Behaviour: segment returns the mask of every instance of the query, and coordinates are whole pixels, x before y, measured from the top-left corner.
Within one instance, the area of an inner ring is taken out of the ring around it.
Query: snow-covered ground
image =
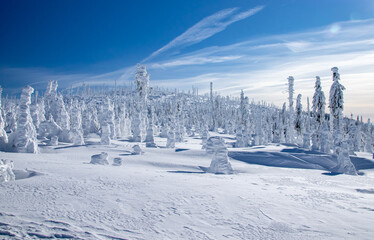
[[[144,155],[131,155],[134,143],[125,140],[113,141],[111,146],[101,146],[99,137],[86,139],[86,146],[65,145],[40,147],[41,154],[11,153],[0,152],[0,158],[13,160],[17,180],[0,184],[0,239],[70,238],[75,239],[374,239],[374,163],[369,154],[362,153],[352,160],[362,175],[356,176],[327,174],[328,170],[334,167],[334,159],[327,155],[303,150],[293,146],[273,145],[240,149],[229,148],[230,163],[236,174],[228,175],[216,175],[202,172],[203,167],[209,167],[211,159],[201,148],[201,138],[188,138],[186,143],[176,143],[176,149],[165,148],[166,139],[154,138],[159,148],[147,148],[141,144]],[[89,164],[92,155],[107,151],[110,165],[97,165]],[[123,166],[112,166],[114,157],[122,157]],[[231,136],[222,135],[227,143],[234,141]]]

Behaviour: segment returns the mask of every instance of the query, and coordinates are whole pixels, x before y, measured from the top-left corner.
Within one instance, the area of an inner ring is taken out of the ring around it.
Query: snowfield
[[[100,145],[100,136],[85,139],[85,146],[62,144],[55,146],[39,146],[40,154],[14,153],[0,152],[0,158],[14,161],[16,181],[0,183],[0,239],[36,239],[40,238],[95,239],[374,239],[374,163],[370,154],[361,153],[352,160],[360,176],[327,174],[337,163],[330,155],[304,150],[291,145],[273,145],[244,148],[229,148],[230,163],[235,173],[230,175],[219,175],[206,173],[202,170],[210,166],[211,158],[201,148],[201,138],[188,137],[184,143],[176,143],[176,149],[165,148],[167,139],[155,137],[156,148],[146,148],[144,143],[140,144],[144,155],[132,155],[134,143],[127,140],[112,140],[112,146]],[[102,152],[108,153],[109,165],[90,165],[91,156]],[[115,157],[122,157],[122,166],[112,166]],[[222,135],[228,145],[236,139],[232,136]]]

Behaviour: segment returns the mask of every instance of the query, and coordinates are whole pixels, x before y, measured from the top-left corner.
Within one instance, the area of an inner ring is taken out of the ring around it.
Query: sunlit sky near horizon
[[[374,0],[368,0],[278,0],[257,1],[253,0],[155,1],[78,1],[64,0],[46,1],[42,0],[30,1],[0,1],[0,83],[6,94],[18,93],[24,85],[30,85],[39,90],[44,90],[48,80],[59,80],[59,88],[79,87],[83,82],[93,85],[129,84],[133,77],[136,63],[145,64],[151,76],[151,85],[187,90],[194,86],[202,93],[208,90],[209,82],[213,81],[215,91],[224,95],[238,96],[241,89],[251,99],[282,105],[287,99],[286,89],[287,77],[291,75],[295,77],[295,93],[303,95],[303,106],[306,107],[306,97],[313,98],[315,75],[321,77],[324,92],[327,97],[331,83],[331,67],[337,66],[340,70],[342,84],[346,87],[344,115],[362,115],[365,119],[374,117]]]

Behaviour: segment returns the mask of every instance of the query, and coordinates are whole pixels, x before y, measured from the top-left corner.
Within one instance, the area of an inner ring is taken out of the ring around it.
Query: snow
[[[228,155],[235,174],[225,175],[207,174],[201,169],[210,166],[211,158],[201,147],[201,138],[187,137],[183,143],[176,143],[175,149],[165,148],[167,139],[155,137],[155,143],[160,148],[145,148],[145,143],[134,143],[127,139],[113,140],[111,145],[101,145],[99,136],[85,139],[86,145],[80,146],[64,143],[57,146],[40,146],[40,154],[1,152],[1,158],[13,160],[16,180],[0,184],[0,233],[2,239],[64,238],[77,239],[374,239],[374,162],[370,153],[357,153],[356,157],[351,156],[352,161],[361,176],[327,174],[338,162],[332,155],[303,149],[293,145],[272,144],[243,148],[228,148]],[[107,152],[108,159],[121,158],[127,163],[121,166],[87,164],[91,156],[99,152]],[[236,140],[233,136],[209,132],[211,136],[221,136],[228,146]],[[137,144],[144,150],[145,155],[131,155],[132,147]]]

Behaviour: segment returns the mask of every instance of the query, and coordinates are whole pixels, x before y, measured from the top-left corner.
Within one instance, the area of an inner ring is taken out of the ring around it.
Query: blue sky
[[[307,96],[312,97],[315,76],[320,74],[326,95],[331,84],[331,67],[339,66],[343,84],[347,88],[345,98],[346,105],[345,114],[361,114],[373,118],[374,100],[374,30],[374,0],[310,0],[258,1],[254,0],[154,1],[40,1],[0,1],[0,83],[6,93],[17,93],[26,83],[42,90],[50,79],[58,80],[61,88],[79,85],[83,82],[99,85],[111,85],[116,80],[119,84],[133,81],[134,66],[139,62],[146,65],[151,75],[152,84],[172,88],[188,89],[195,85],[202,92],[207,91],[210,81],[214,82],[215,89],[218,93],[236,96],[241,89],[254,101],[265,100],[280,106],[286,99],[286,79],[290,74],[295,77],[295,92],[303,94],[304,107]]]

